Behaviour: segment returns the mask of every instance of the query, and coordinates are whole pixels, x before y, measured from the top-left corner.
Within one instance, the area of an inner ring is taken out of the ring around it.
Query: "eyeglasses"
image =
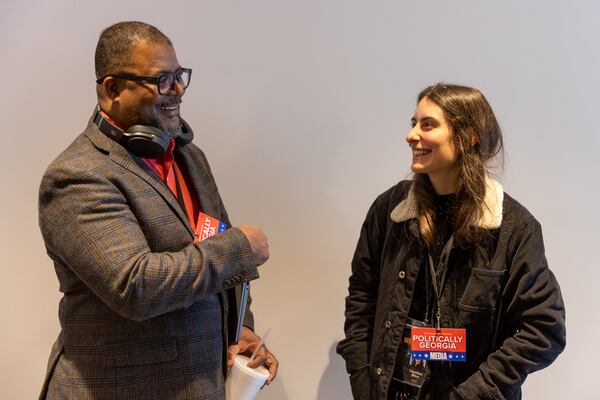
[[[108,74],[96,80],[96,84],[101,84],[106,78],[111,77],[134,81],[150,83],[154,84],[157,86],[159,94],[164,95],[168,94],[173,88],[176,82],[183,86],[184,89],[188,87],[191,79],[192,69],[186,68],[182,68],[174,73],[170,72],[163,73],[157,76],[152,77],[142,76],[124,73]]]

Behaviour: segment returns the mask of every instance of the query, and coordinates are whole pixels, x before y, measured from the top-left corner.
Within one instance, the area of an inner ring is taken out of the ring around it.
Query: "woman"
[[[419,93],[417,107],[406,139],[412,151],[413,181],[402,181],[379,196],[367,214],[353,260],[346,307],[345,338],[338,346],[338,351],[345,359],[354,398],[358,400],[415,399],[521,399],[521,386],[528,373],[548,366],[565,347],[565,313],[559,286],[546,261],[540,225],[527,210],[503,191],[502,186],[486,174],[486,163],[502,153],[502,136],[494,114],[482,93],[472,88],[438,83]],[[429,326],[431,335],[417,335],[421,326]]]

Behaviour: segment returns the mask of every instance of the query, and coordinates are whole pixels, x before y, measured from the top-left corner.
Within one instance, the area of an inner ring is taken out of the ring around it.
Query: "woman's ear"
[[[476,133],[473,132],[471,135],[471,145],[474,146],[478,142]]]

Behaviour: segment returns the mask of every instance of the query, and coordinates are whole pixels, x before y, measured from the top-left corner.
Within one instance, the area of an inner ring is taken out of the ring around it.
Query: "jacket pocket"
[[[160,339],[158,340],[134,345],[130,345],[128,349],[124,351],[119,351],[113,354],[105,355],[103,359],[105,366],[126,366],[152,364],[161,363],[171,361],[177,359],[177,348],[175,339]]]
[[[458,363],[454,368],[454,382],[461,382],[465,380],[475,372],[480,364],[487,358],[491,348],[491,344],[494,333],[494,322],[502,291],[502,287],[506,270],[491,270],[479,268],[473,268],[464,291],[457,305],[457,313],[456,318],[457,326],[466,328],[466,341],[467,359],[465,363]]]
[[[84,360],[90,364],[100,365],[104,367],[111,367],[153,364],[171,361],[176,359],[178,354],[176,340],[172,338],[157,338],[159,339],[147,340],[136,342],[113,344],[108,344],[100,346],[65,346],[64,353],[70,357],[80,360]]]
[[[496,310],[497,304],[501,294],[503,279],[507,270],[491,270],[480,268],[473,268],[463,294],[458,304],[459,311],[474,312],[487,312],[491,313]]]

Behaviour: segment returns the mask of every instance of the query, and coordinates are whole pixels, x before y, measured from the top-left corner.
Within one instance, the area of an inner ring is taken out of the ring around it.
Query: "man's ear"
[[[122,81],[111,77],[106,77],[102,83],[103,88],[106,96],[113,100],[117,99],[122,89]]]

